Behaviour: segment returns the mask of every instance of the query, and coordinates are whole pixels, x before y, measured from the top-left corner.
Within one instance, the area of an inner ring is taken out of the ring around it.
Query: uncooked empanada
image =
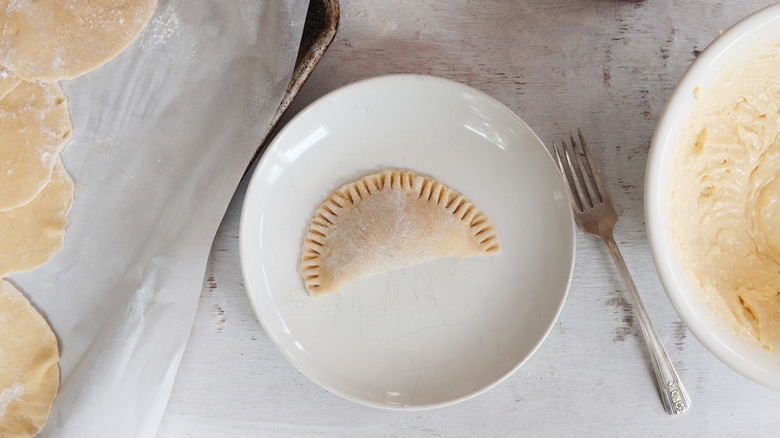
[[[468,257],[498,253],[500,249],[498,233],[489,218],[463,196],[435,180],[404,171],[387,171],[365,177],[335,190],[317,210],[304,239],[301,267],[299,271],[311,296],[315,297],[335,292],[344,285],[365,277],[445,257]]]

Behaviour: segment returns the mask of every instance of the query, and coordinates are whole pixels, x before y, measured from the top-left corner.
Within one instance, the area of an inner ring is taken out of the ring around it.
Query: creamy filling
[[[700,289],[710,307],[728,327],[739,334],[756,340],[768,349],[777,350],[780,346],[780,48],[770,53],[752,58],[728,72],[709,90],[697,94],[697,102],[683,130],[672,161],[669,184],[671,235],[689,281]]]

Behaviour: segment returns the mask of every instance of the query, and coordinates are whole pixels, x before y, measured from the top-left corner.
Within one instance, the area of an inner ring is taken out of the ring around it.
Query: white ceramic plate
[[[484,391],[512,373],[537,349],[555,322],[564,301],[572,273],[574,250],[574,223],[563,183],[547,150],[530,128],[507,108],[485,94],[455,82],[427,76],[396,75],[370,79],[341,88],[316,101],[287,124],[264,153],[251,180],[244,203],[240,228],[241,262],[246,285],[254,309],[267,334],[299,370],[324,387],[350,400],[373,406],[401,409],[420,409],[447,405]],[[493,220],[500,234],[502,252],[496,256],[434,261],[355,282],[338,293],[316,299],[309,297],[297,272],[304,235],[316,208],[333,189],[364,176],[387,168],[404,169],[435,178],[467,197]]]
[[[687,326],[709,351],[731,368],[753,380],[776,390],[780,390],[780,358],[776,352],[770,352],[756,342],[749,342],[730,331],[713,311],[701,291],[690,283],[678,258],[669,231],[670,223],[668,211],[668,182],[673,154],[682,128],[687,121],[696,101],[695,94],[705,95],[720,78],[725,71],[759,54],[776,50],[780,41],[780,4],[775,4],[750,15],[731,27],[716,39],[699,55],[686,72],[670,97],[655,132],[648,160],[645,188],[645,209],[647,220],[648,237],[654,261],[669,299]]]

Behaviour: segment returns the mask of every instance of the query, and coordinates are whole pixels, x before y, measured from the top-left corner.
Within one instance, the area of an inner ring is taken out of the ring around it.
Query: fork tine
[[[581,128],[578,128],[578,136],[587,160],[588,166],[595,181],[599,196],[604,203],[610,203],[610,199],[597,167],[591,155],[584,138]]]
[[[579,166],[580,173],[586,189],[589,200],[590,206],[594,206],[597,202],[602,202],[597,192],[594,190],[588,170],[584,163],[577,143],[572,135],[570,135],[573,153]]]
[[[553,147],[557,164],[561,173],[565,178],[567,176],[566,175],[561,157],[558,148],[557,144],[554,140],[553,143]]]
[[[562,145],[569,171],[569,182],[570,190],[575,193],[579,203],[578,211],[584,211],[587,206],[592,207],[592,203],[583,191],[581,183],[576,171],[577,167],[574,166],[571,157],[570,149],[566,145],[565,139],[561,139]],[[574,188],[571,187],[573,182]]]
[[[569,198],[572,205],[575,211],[581,211],[582,209],[578,202],[580,202],[576,194],[573,190],[572,186],[571,179],[569,172],[564,166],[563,161],[556,142],[553,142],[553,147],[555,154],[558,167],[565,181],[565,185],[568,190],[569,194]]]

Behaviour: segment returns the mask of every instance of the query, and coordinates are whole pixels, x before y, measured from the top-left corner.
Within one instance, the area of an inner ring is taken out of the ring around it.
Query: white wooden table
[[[619,277],[604,245],[578,231],[576,266],[569,297],[550,336],[527,363],[497,387],[470,400],[438,410],[400,412],[364,407],[331,394],[297,371],[272,344],[255,317],[243,286],[238,253],[238,222],[246,180],[240,185],[214,242],[194,327],[160,428],[159,437],[360,436],[666,436],[776,436],[780,427],[780,394],[741,377],[716,359],[690,334],[669,303],[656,276],[646,237],[643,209],[644,172],[649,144],[658,118],[673,87],[692,60],[722,29],[770,2],[763,0],[735,1],[503,0],[341,0],[341,22],[337,38],[295,101],[286,119],[323,94],[361,78],[400,72],[431,74],[463,82],[494,96],[520,115],[548,144],[577,126],[583,128],[621,216],[615,233],[652,318],[692,398],[692,408],[682,416],[670,417],[663,411],[638,326]]]

